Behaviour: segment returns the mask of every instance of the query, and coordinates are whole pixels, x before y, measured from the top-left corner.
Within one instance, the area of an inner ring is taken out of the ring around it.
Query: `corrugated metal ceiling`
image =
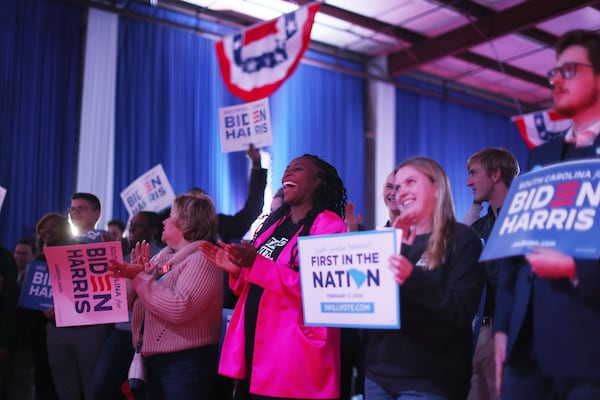
[[[501,98],[515,105],[517,112],[548,107],[551,103],[551,92],[544,75],[554,64],[554,44],[561,34],[574,28],[600,30],[600,1],[547,0],[322,0],[311,35],[312,48],[341,56],[352,56],[366,62],[373,58],[387,57],[389,78],[407,75],[442,85],[457,85],[494,98]],[[311,2],[307,0],[288,1],[274,0],[137,0],[156,7],[184,10],[199,19],[210,18],[240,29],[263,20],[271,19]],[[123,3],[123,0],[94,0],[105,3]]]

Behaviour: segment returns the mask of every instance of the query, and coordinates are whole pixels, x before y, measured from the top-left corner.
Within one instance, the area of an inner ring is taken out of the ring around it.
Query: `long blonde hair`
[[[419,171],[429,178],[431,182],[437,184],[437,189],[435,205],[433,213],[433,231],[428,241],[424,256],[428,259],[428,265],[427,269],[432,270],[440,266],[445,260],[445,254],[449,239],[453,234],[455,230],[457,221],[456,220],[452,196],[449,183],[448,178],[442,167],[434,160],[427,157],[420,156],[407,159],[398,166],[395,171],[407,166],[411,166]]]

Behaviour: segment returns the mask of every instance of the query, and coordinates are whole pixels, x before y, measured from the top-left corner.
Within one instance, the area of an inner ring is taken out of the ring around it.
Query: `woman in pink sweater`
[[[225,336],[219,368],[221,374],[240,380],[235,398],[332,399],[340,397],[340,329],[304,325],[303,318],[297,242],[298,236],[332,234],[347,231],[343,219],[346,200],[346,190],[334,167],[314,155],[305,155],[295,159],[288,165],[282,180],[285,203],[267,218],[255,237],[253,244],[225,245],[221,248],[203,241],[200,248],[207,257],[229,272],[231,289],[240,296]]]
[[[112,269],[115,274],[131,279],[128,297],[133,299],[132,328],[134,347],[138,342],[143,325],[143,343],[141,352],[145,359],[148,373],[146,400],[215,399],[213,386],[217,371],[218,355],[218,344],[220,339],[222,319],[222,272],[198,251],[199,240],[215,243],[217,238],[217,219],[213,202],[207,195],[199,196],[180,195],[174,201],[170,216],[163,222],[164,228],[162,240],[168,245],[149,261],[149,244],[138,245],[131,257],[137,252],[138,264],[114,263]]]

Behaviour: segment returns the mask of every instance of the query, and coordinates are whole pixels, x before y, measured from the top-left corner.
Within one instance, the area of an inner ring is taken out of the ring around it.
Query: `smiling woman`
[[[466,399],[471,375],[472,338],[471,323],[477,309],[484,282],[483,268],[477,267],[482,245],[473,230],[456,222],[448,178],[438,163],[426,157],[416,157],[407,160],[398,167],[395,174],[396,200],[401,212],[392,225],[404,231],[401,254],[390,256],[390,267],[398,284],[402,286],[400,297],[402,330],[373,330],[369,335],[366,362],[366,397],[371,400],[392,400],[403,394],[419,394],[419,398],[434,400],[453,400]]]
[[[346,228],[343,218],[346,201],[346,189],[335,168],[314,155],[304,155],[293,160],[286,169],[282,181],[285,203],[270,214],[256,234],[252,244],[226,245],[222,248],[205,243],[200,248],[208,258],[230,273],[230,287],[240,297],[225,336],[219,368],[221,374],[240,380],[235,399],[258,398],[266,396],[272,398],[329,399],[340,398],[340,330],[336,328],[305,326],[303,318],[297,243],[298,236],[331,234],[345,232]]]

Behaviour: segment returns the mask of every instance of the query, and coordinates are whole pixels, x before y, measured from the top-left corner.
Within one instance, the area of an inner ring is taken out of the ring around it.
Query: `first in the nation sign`
[[[376,328],[383,329],[396,329],[400,327],[400,313],[399,286],[395,281],[388,262],[390,255],[397,253],[398,232],[393,229],[376,231],[366,231],[353,233],[317,236],[303,236],[298,238],[298,247],[300,262],[300,273],[304,318],[305,325],[316,326]]]

